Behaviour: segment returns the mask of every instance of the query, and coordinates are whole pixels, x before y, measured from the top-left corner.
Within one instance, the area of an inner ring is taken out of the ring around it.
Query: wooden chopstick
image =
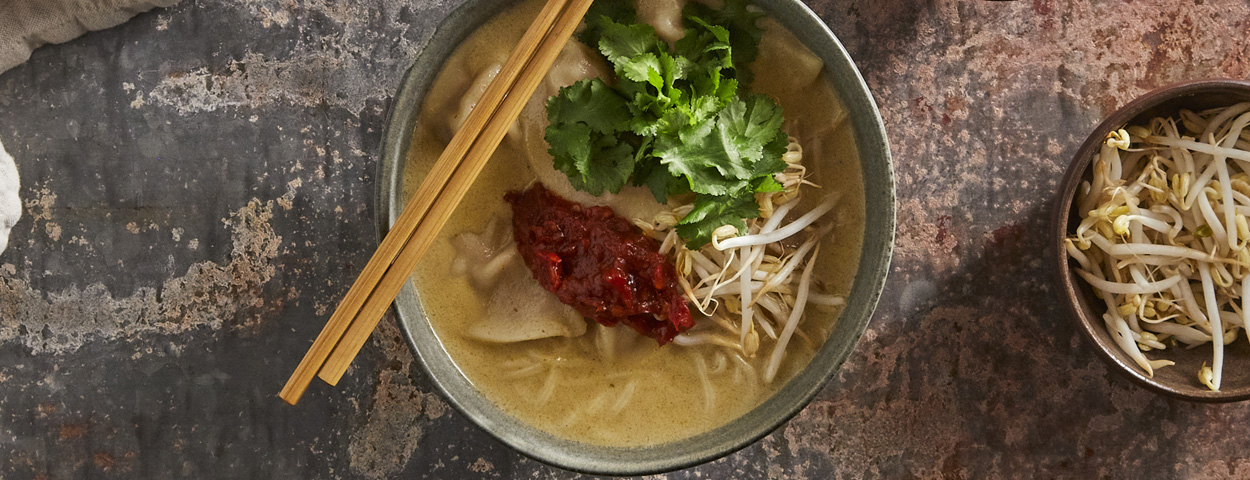
[[[460,168],[456,170],[444,191],[439,195],[427,216],[421,223],[412,239],[383,277],[377,288],[318,374],[321,379],[332,385],[337,383],[411,274],[420,258],[433,242],[437,233],[450,217],[518,116],[583,18],[593,0],[571,0],[569,7],[563,12],[548,36],[544,39],[533,59],[523,72],[497,112],[470,150]]]
[[[385,296],[375,290],[412,238],[464,158],[469,155],[479,136],[494,119],[505,119],[496,114],[540,49],[548,44],[545,40],[563,17],[569,0],[549,0],[525,34],[475,107],[410,200],[392,228],[308,351],[280,393],[280,397],[291,404],[295,404],[331,354],[369,299],[386,296],[385,304],[389,305],[398,291]],[[557,53],[570,35],[563,35]],[[370,332],[377,323],[375,319],[368,323]],[[534,90],[532,86],[524,96],[527,100]],[[509,125],[516,118],[515,113],[505,124]],[[547,61],[544,73],[551,65]],[[354,347],[351,356],[360,348]]]

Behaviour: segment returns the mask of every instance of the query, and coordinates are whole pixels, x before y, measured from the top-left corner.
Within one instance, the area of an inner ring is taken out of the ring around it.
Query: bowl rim
[[[1123,128],[1130,121],[1153,108],[1180,97],[1220,92],[1239,91],[1250,95],[1250,81],[1226,78],[1207,78],[1174,83],[1154,89],[1134,99],[1118,109],[1100,123],[1080,146],[1065,172],[1052,213],[1051,228],[1053,255],[1052,272],[1060,287],[1061,301],[1073,320],[1077,323],[1084,339],[1095,346],[1094,350],[1099,358],[1134,382],[1150,391],[1186,401],[1209,403],[1235,402],[1250,399],[1250,385],[1236,389],[1216,391],[1180,390],[1171,385],[1149,377],[1116,346],[1103,341],[1100,335],[1106,333],[1100,321],[1096,320],[1070,264],[1065,242],[1068,235],[1068,224],[1077,189],[1090,166],[1096,149],[1100,148],[1107,135],[1115,129]]]
[[[747,413],[715,429],[681,440],[642,447],[603,447],[568,441],[522,423],[480,395],[461,396],[458,392],[471,385],[447,355],[425,317],[411,277],[393,305],[405,337],[426,374],[448,403],[489,435],[526,456],[546,464],[581,473],[620,475],[639,475],[666,472],[704,463],[727,455],[757,441],[796,415],[819,393],[853,351],[872,316],[886,280],[893,251],[895,224],[895,186],[891,156],[884,126],[873,96],[846,50],[820,18],[799,0],[754,0],[826,62],[824,68],[848,113],[853,130],[865,185],[865,229],[860,261],[848,302],[825,343],[801,372],[771,397]],[[511,3],[507,0],[473,0],[459,6],[441,23],[405,75],[391,106],[380,149],[375,209],[379,238],[384,237],[402,209],[403,172],[411,136],[426,91],[451,51],[494,12]]]

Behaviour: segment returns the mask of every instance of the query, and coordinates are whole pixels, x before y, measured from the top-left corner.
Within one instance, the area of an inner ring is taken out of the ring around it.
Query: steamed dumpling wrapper
[[[685,0],[639,0],[636,6],[639,20],[653,26],[658,37],[662,40],[671,44],[682,38],[685,33],[682,16],[682,12],[686,2]]]
[[[478,320],[468,330],[469,336],[479,340],[498,343],[512,343],[551,337],[579,337],[587,331],[587,321],[573,308],[563,304],[551,293],[545,290],[529,276],[529,271],[522,269],[509,269],[499,288],[495,288],[490,298],[485,316]]]
[[[481,233],[461,233],[452,240],[456,255],[452,268],[454,274],[465,276],[471,285],[480,291],[491,292],[484,316],[474,320],[467,331],[469,337],[492,343],[512,343],[558,336],[573,337],[584,334],[588,324],[573,308],[563,304],[531,278],[529,271],[523,266],[512,242],[510,223],[493,216]]]

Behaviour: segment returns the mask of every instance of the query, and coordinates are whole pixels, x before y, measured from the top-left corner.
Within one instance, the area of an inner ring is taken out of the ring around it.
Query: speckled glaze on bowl
[[[854,349],[875,308],[889,268],[895,225],[894,184],[890,153],[880,115],[868,89],[848,55],[824,23],[799,0],[755,0],[825,61],[825,69],[849,114],[861,159],[866,193],[866,223],[860,263],[847,304],[831,334],[808,366],[771,398],[743,416],[715,430],[676,442],[632,448],[596,446],[570,441],[536,429],[519,421],[482,396],[459,370],[438,341],[419,300],[416,286],[409,280],[395,302],[401,324],[420,362],[451,405],[495,438],[530,457],[561,468],[593,474],[634,475],[668,471],[702,463],[731,453],[767,434],[800,411],[814,397]],[[394,102],[382,145],[378,187],[378,226],[384,235],[403,209],[402,186],[407,151],[423,97],[447,57],[477,26],[511,3],[506,0],[470,0],[451,14],[435,33],[405,76]]]
[[[1221,391],[1212,391],[1197,381],[1197,373],[1204,362],[1211,362],[1211,349],[1209,345],[1190,349],[1181,348],[1148,352],[1148,358],[1173,360],[1175,365],[1156,370],[1152,379],[1114,342],[1102,319],[1106,306],[1095,297],[1091,288],[1072,271],[1063,239],[1074,233],[1080,218],[1074,203],[1077,187],[1092,176],[1092,159],[1110,132],[1128,125],[1142,124],[1157,116],[1174,116],[1183,108],[1195,111],[1231,105],[1250,100],[1250,82],[1222,79],[1211,79],[1186,82],[1159,88],[1134,100],[1113,113],[1096,128],[1081,146],[1069,167],[1059,190],[1051,225],[1051,243],[1057,254],[1052,265],[1065,306],[1077,321],[1082,335],[1092,342],[1099,357],[1135,382],[1152,391],[1188,401],[1205,402],[1226,402],[1250,399],[1250,345],[1240,338],[1225,348],[1225,360]]]

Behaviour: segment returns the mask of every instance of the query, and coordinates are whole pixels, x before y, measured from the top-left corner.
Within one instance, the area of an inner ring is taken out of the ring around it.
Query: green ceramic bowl
[[[882,121],[871,94],[848,54],[824,23],[799,0],[756,0],[757,4],[785,26],[824,61],[825,69],[849,114],[861,160],[865,184],[867,219],[859,267],[847,304],[828,339],[809,365],[771,398],[743,416],[719,428],[684,440],[651,446],[631,448],[594,446],[563,439],[536,429],[516,419],[482,396],[456,366],[443,348],[427,320],[415,285],[408,281],[395,303],[403,330],[423,367],[453,407],[500,441],[530,457],[558,467],[586,473],[620,475],[646,474],[683,468],[719,458],[745,446],[773,431],[809,403],[852,352],[875,308],[889,268],[895,225],[894,183],[890,154]],[[400,213],[405,202],[402,191],[406,155],[423,98],[445,59],[476,27],[512,2],[505,0],[470,0],[453,12],[437,30],[405,76],[394,102],[382,144],[378,188],[378,224],[384,235]]]

